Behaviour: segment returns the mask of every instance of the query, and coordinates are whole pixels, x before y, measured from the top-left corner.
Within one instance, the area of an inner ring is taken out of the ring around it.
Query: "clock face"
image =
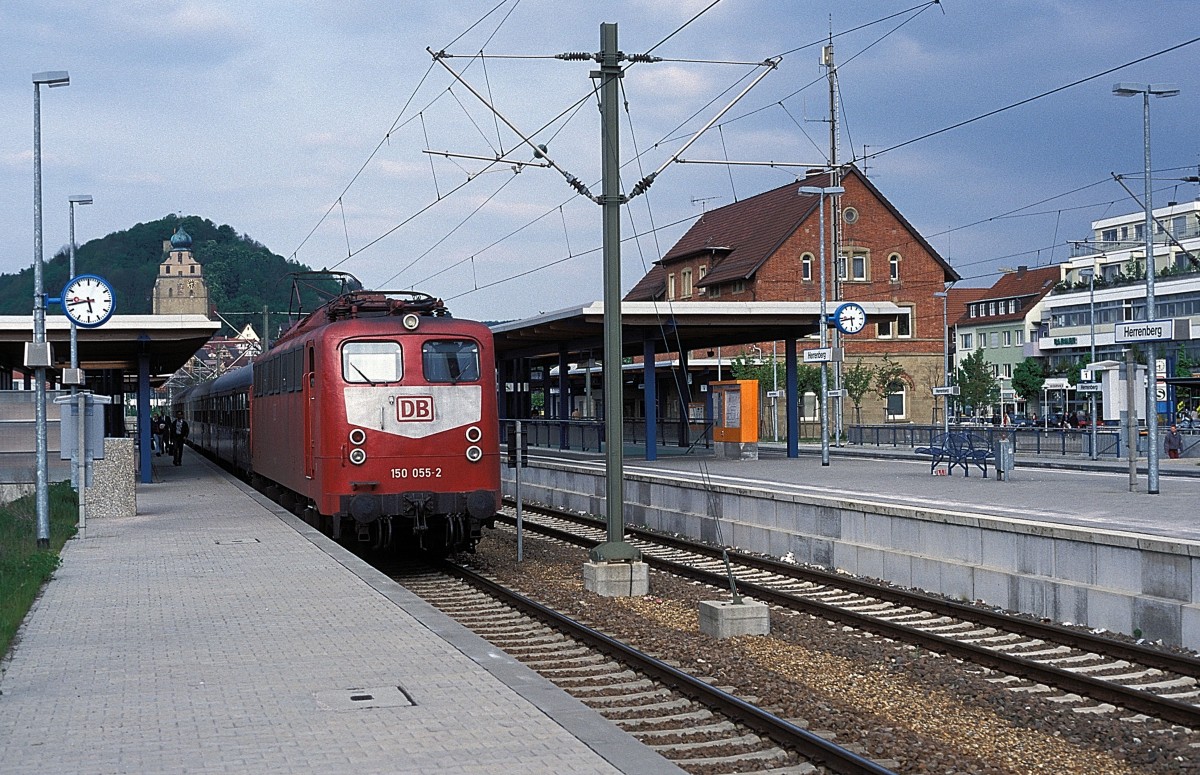
[[[61,301],[64,312],[70,320],[83,327],[97,327],[106,322],[113,312],[114,306],[114,297],[112,289],[104,279],[93,275],[81,275],[70,280],[62,292]]]
[[[857,304],[848,303],[840,306],[835,313],[835,323],[840,330],[847,334],[855,334],[861,331],[866,325],[866,314],[864,308]]]

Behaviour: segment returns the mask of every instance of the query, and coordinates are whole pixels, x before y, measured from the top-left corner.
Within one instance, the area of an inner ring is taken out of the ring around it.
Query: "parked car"
[[[1009,415],[1009,424],[1014,427],[1032,427],[1035,423],[1027,416],[1020,413],[1013,413]]]

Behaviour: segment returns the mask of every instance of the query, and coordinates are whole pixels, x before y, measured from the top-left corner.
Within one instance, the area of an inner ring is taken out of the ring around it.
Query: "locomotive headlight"
[[[483,453],[480,447],[472,445],[466,449],[466,456],[468,460],[473,463],[478,462],[482,459]]]
[[[355,448],[350,451],[348,456],[351,463],[355,465],[361,465],[367,460],[367,454],[362,448]]]
[[[416,330],[419,325],[420,320],[418,315],[413,313],[408,313],[403,316],[402,321],[404,328],[410,331]]]
[[[350,431],[348,438],[351,444],[356,446],[360,446],[364,444],[366,440],[366,432],[361,428],[355,428]]]
[[[469,443],[474,444],[478,443],[482,437],[482,432],[480,428],[476,426],[469,426],[466,431],[466,439]]]

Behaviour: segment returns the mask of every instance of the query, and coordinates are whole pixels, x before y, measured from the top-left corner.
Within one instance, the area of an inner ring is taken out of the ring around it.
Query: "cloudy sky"
[[[513,0],[284,2],[115,0],[5,0],[0,15],[0,272],[15,272],[33,262],[32,73],[68,69],[71,86],[41,92],[45,256],[68,242],[68,194],[91,193],[96,204],[75,211],[80,243],[176,212],[226,223],[284,256],[357,274],[369,288],[415,288],[446,298],[457,315],[489,319],[524,317],[601,298],[600,208],[567,185],[566,173],[600,193],[599,117],[589,77],[595,63],[554,59],[556,53],[598,51],[600,23],[618,23],[620,49],[629,54],[651,51],[665,61],[631,65],[623,80],[621,156],[624,191],[666,161],[762,70],[751,63],[781,56],[777,66],[683,155],[683,159],[817,163],[828,154],[828,91],[819,51],[832,31],[840,78],[840,160],[855,159],[884,193],[972,285],[990,285],[1000,268],[1059,262],[1094,220],[1141,209],[1110,175],[1117,172],[1141,195],[1142,101],[1111,95],[1114,82],[1177,83],[1181,95],[1151,102],[1155,204],[1196,199],[1200,148],[1200,14],[1193,0],[944,0],[940,4],[870,0],[611,0]],[[701,212],[789,182],[796,168],[672,163],[623,217],[623,286],[628,289]],[[562,171],[469,157],[531,161],[516,132],[542,145]],[[436,63],[426,48],[454,55]]]

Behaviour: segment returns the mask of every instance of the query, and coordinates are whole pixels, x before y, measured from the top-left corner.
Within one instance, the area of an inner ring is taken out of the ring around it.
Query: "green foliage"
[[[1012,387],[1023,400],[1033,400],[1040,396],[1046,377],[1042,364],[1037,358],[1027,357],[1014,368],[1012,379]]]
[[[963,360],[958,370],[956,383],[960,389],[959,399],[962,404],[973,408],[977,414],[981,409],[997,402],[999,398],[1000,385],[992,372],[991,365],[986,362],[983,349],[977,349]]]
[[[66,540],[75,534],[78,509],[75,494],[67,482],[51,485],[49,492],[50,550],[39,550],[36,545],[36,513],[35,498],[32,493],[0,508],[0,659],[4,656],[23,619],[43,585],[60,565],[58,554]]]
[[[861,424],[861,405],[863,399],[872,387],[876,370],[865,364],[860,357],[852,368],[843,368],[842,379],[843,388],[853,404],[855,410],[856,422]]]
[[[285,278],[290,272],[310,271],[309,267],[275,254],[248,236],[238,234],[230,225],[218,225],[197,216],[181,217],[170,215],[78,245],[76,253],[76,272],[102,274],[116,290],[116,314],[149,314],[152,310],[152,291],[164,253],[163,244],[181,225],[193,239],[193,254],[202,267],[209,288],[211,305],[237,329],[250,322],[260,329],[264,305],[273,313],[288,312],[292,285]],[[0,314],[30,314],[33,289],[32,266],[15,275],[0,275]],[[69,246],[65,246],[44,264],[44,289],[54,297],[69,278]],[[320,304],[319,293],[308,289],[302,295],[306,311]],[[52,307],[49,314],[57,314],[58,308]],[[226,327],[222,335],[234,333]]]
[[[876,394],[880,399],[886,400],[891,395],[903,389],[904,382],[908,380],[908,376],[901,365],[891,360],[889,356],[885,354],[881,364],[875,368],[873,387]]]

